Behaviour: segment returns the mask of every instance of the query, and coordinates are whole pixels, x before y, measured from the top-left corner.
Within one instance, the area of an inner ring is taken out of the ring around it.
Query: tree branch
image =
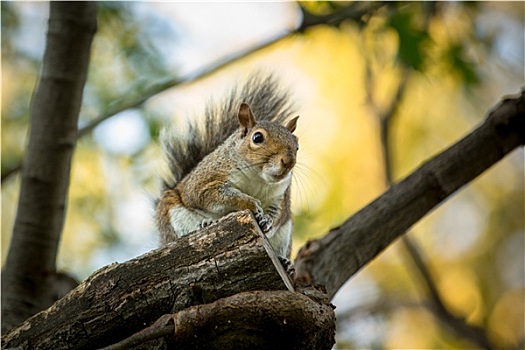
[[[91,44],[96,28],[96,4],[89,2],[51,2],[49,24],[41,77],[32,102],[31,115],[31,124],[28,149],[25,158],[17,213],[10,246],[2,276],[2,331],[7,329],[50,305],[54,301],[52,283],[56,271],[55,260],[65,215],[66,201],[68,190],[71,161],[76,142],[76,133],[83,88],[87,74]]]
[[[91,349],[106,346],[128,337],[154,322],[163,314],[175,313],[195,305],[212,303],[216,300],[246,291],[287,290],[286,283],[291,284],[288,275],[281,275],[277,272],[276,267],[284,271],[269,243],[249,212],[241,212],[228,216],[198,232],[179,239],[172,244],[121,264],[112,264],[96,272],[73,291],[57,302],[50,308],[41,312],[2,336],[2,348],[21,346],[27,349]]]
[[[329,296],[333,297],[338,290],[346,281],[421,218],[461,187],[475,178],[510,152],[525,142],[525,90],[519,96],[504,100],[491,112],[483,124],[458,142],[426,163],[402,181],[394,186],[366,207],[347,220],[340,226],[333,229],[325,236],[317,240],[309,241],[299,252],[295,262],[297,279],[311,283],[324,284],[328,291]]]
[[[285,291],[255,291],[241,293],[221,299],[209,304],[197,305],[171,315],[164,315],[152,326],[119,343],[108,347],[102,350],[114,350],[127,349],[138,344],[151,348],[147,341],[169,335],[169,348],[178,349],[234,349],[238,348],[263,349],[277,348],[286,349],[331,349],[335,341],[335,316],[331,306],[313,300],[302,294]]]

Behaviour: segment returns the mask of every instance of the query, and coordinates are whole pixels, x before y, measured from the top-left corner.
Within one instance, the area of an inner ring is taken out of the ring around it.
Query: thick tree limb
[[[152,348],[145,341],[169,335],[169,347],[176,349],[268,349],[272,348],[287,349],[331,349],[335,341],[335,315],[331,306],[324,303],[320,303],[302,294],[285,291],[255,291],[241,293],[206,304],[193,306],[171,315],[164,315],[152,326],[117,344],[107,347],[102,350],[120,350],[139,345],[143,348]]]
[[[504,100],[489,115],[483,124],[461,140],[422,166],[402,181],[394,186],[370,204],[350,218],[339,227],[333,229],[325,236],[320,239],[308,242],[300,251],[295,261],[297,279],[311,283],[322,284],[326,286],[329,296],[333,297],[340,287],[354,274],[368,263],[397,238],[427,213],[464,185],[469,182],[513,150],[525,143],[525,91],[518,97]]]
[[[274,266],[273,261],[282,269],[275,254],[249,212],[242,212],[227,217],[203,230],[180,239],[164,248],[158,249],[122,264],[112,264],[96,272],[78,287],[48,309],[36,315],[12,330],[2,338],[2,348],[22,346],[26,349],[92,349],[109,345],[127,337],[151,324],[162,315],[177,312],[195,305],[212,303],[216,300],[246,291],[263,290],[287,290],[286,285]]]
[[[54,300],[53,283],[56,271],[55,260],[65,215],[71,161],[76,142],[78,116],[82,100],[82,93],[87,74],[91,44],[96,28],[96,4],[91,2],[52,2],[50,6],[49,26],[41,76],[32,104],[29,143],[24,162],[18,208],[11,243],[2,277],[2,331],[7,329],[50,305]]]

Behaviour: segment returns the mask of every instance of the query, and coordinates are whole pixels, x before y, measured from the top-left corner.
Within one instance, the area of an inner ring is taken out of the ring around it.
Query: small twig
[[[465,338],[484,349],[492,349],[491,345],[484,329],[467,323],[464,318],[455,315],[447,309],[439,292],[435,284],[431,273],[422,256],[422,252],[417,246],[414,240],[405,238],[402,241],[404,246],[407,250],[411,259],[422,278],[430,295],[431,305],[430,309],[436,318],[440,321],[459,337]]]
[[[433,304],[439,309],[445,309],[444,304],[435,284],[433,280],[432,276],[428,267],[425,263],[420,250],[417,246],[416,242],[410,239],[404,239],[402,241],[411,258],[413,262],[420,274],[426,286]]]
[[[484,344],[479,341],[485,336],[484,330],[478,327],[468,326],[461,318],[452,317],[448,314],[436,309],[436,303],[432,301],[428,302],[419,302],[408,300],[381,300],[375,302],[355,307],[337,315],[338,323],[345,322],[351,322],[365,315],[372,315],[387,312],[391,312],[401,308],[420,309],[426,310],[440,321],[444,323],[454,332],[460,332],[461,335],[470,339],[477,344],[484,348],[490,348],[490,345],[486,339]]]

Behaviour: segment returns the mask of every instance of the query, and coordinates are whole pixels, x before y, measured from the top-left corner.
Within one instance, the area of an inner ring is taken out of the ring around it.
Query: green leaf
[[[425,42],[428,38],[428,33],[417,28],[413,23],[413,13],[396,11],[390,18],[387,25],[394,29],[398,34],[399,39],[398,58],[405,64],[413,69],[421,71],[424,61],[424,56],[422,48]]]

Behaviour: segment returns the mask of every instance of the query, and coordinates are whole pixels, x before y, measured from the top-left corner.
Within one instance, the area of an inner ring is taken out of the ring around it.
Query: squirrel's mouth
[[[265,177],[268,182],[275,183],[280,182],[288,178],[291,172],[289,170],[283,169],[283,170],[277,173],[273,172],[268,172],[264,173]]]

